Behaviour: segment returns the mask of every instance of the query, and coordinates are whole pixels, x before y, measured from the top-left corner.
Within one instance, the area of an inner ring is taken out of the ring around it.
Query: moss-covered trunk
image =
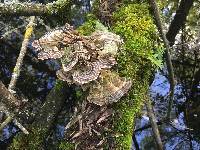
[[[56,85],[50,92],[47,97],[45,102],[38,113],[34,121],[28,128],[30,134],[26,135],[22,133],[19,134],[15,137],[13,142],[9,148],[9,149],[32,150],[42,149],[44,142],[45,138],[47,137],[55,122],[55,120],[64,103],[68,97],[69,93],[69,88],[65,85],[67,84],[60,81],[56,83]]]
[[[131,78],[133,85],[127,96],[122,98],[119,102],[103,106],[99,106],[94,104],[88,103],[83,99],[83,104],[76,106],[78,111],[74,114],[66,128],[66,132],[65,141],[60,144],[60,149],[81,149],[85,150],[90,149],[118,149],[129,150],[131,146],[134,121],[137,113],[139,113],[149,86],[149,80],[152,74],[152,72],[160,63],[159,57],[162,56],[159,43],[157,43],[158,39],[155,26],[149,13],[149,8],[146,3],[138,4],[132,4],[122,5],[112,16],[112,26],[109,30],[119,35],[124,39],[124,47],[120,51],[117,60],[118,64],[116,69],[120,76]],[[13,149],[40,149],[49,130],[52,126],[57,113],[62,105],[64,100],[67,96],[66,94],[67,88],[61,84],[58,89],[58,85],[52,90],[35,121],[30,127],[31,135],[18,135],[15,139],[11,147]],[[95,17],[91,18],[83,26],[79,28],[79,32],[85,34],[89,34],[96,29],[96,27],[100,25]],[[68,144],[70,143],[74,143],[74,147]]]
[[[82,125],[80,130],[80,123],[69,131],[79,130],[76,134],[68,139],[77,144],[77,149],[101,149],[99,148],[108,149],[130,149],[132,141],[132,136],[135,117],[140,111],[148,91],[150,79],[155,68],[161,64],[160,59],[162,55],[161,45],[157,43],[158,39],[158,35],[152,17],[149,12],[149,6],[145,3],[141,4],[133,3],[131,4],[123,5],[113,14],[111,31],[121,36],[124,40],[124,48],[119,52],[118,59],[118,67],[117,69],[120,76],[128,77],[132,79],[133,85],[127,96],[123,98],[117,103],[102,108],[91,106],[86,107],[86,114],[82,113],[81,118]],[[100,26],[94,16],[90,15],[88,22],[79,28],[80,32],[87,35],[96,30]],[[97,9],[102,6],[96,6]]]

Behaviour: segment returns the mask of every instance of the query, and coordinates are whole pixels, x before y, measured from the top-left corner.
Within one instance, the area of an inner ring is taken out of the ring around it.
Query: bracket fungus
[[[86,99],[90,102],[101,106],[115,102],[116,102],[125,94],[126,94],[131,87],[132,81],[121,77],[115,72],[110,70],[113,66],[117,64],[115,58],[123,42],[121,38],[117,35],[107,31],[96,31],[90,36],[82,36],[77,32],[68,23],[65,26],[55,29],[47,33],[38,40],[33,41],[32,45],[38,52],[38,59],[44,60],[51,58],[56,59],[60,59],[62,64],[62,69],[57,71],[57,77],[61,80],[66,81],[70,84],[80,85],[84,89],[85,87],[89,88],[89,93]]]

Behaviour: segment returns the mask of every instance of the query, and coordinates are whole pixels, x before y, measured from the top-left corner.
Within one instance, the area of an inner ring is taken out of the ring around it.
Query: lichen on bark
[[[57,0],[57,1],[50,3],[46,4],[46,5],[38,3],[10,3],[4,4],[6,3],[0,3],[0,15],[5,16],[40,16],[58,15],[63,14],[63,15],[70,12],[71,8],[71,0]]]
[[[20,133],[16,136],[15,137],[12,144],[10,145],[9,149],[18,150],[24,149],[26,150],[41,149],[44,145],[45,138],[48,136],[50,129],[52,129],[55,120],[58,113],[61,109],[69,93],[68,86],[63,82],[58,80],[55,86],[51,91],[47,97],[45,102],[36,116],[35,120],[34,121],[28,128],[30,134],[26,135],[22,133]]]

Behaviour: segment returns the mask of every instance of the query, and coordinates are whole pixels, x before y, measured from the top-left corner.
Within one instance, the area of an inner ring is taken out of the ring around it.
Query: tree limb
[[[27,24],[27,28],[24,36],[24,41],[23,39],[22,45],[19,56],[17,60],[16,65],[13,71],[12,76],[8,89],[11,93],[11,90],[13,93],[13,90],[15,87],[17,80],[20,75],[20,73],[23,62],[24,57],[26,53],[28,43],[30,38],[33,31],[34,22],[35,18],[35,16],[31,16],[30,19],[30,21],[28,25]],[[14,121],[15,125],[16,125],[26,134],[28,134],[28,132],[15,118]],[[1,126],[2,129],[6,124],[7,123],[9,123],[15,115],[12,113],[13,114],[7,117],[6,122],[4,122]],[[17,99],[14,99],[17,101],[14,103],[20,103],[22,102]],[[13,112],[13,111],[9,111],[12,112]],[[15,111],[17,110],[13,110]]]
[[[139,145],[135,136],[135,133],[133,131],[132,139],[136,150],[140,150],[139,147]],[[132,149],[131,148],[131,150],[132,150]]]
[[[4,122],[0,124],[0,131],[9,123],[12,121],[12,117],[8,116]]]
[[[21,105],[21,101],[20,101],[13,96],[1,81],[0,82],[0,102],[4,104],[8,110],[10,112],[14,112],[19,109]]]
[[[162,24],[159,13],[159,8],[158,10],[157,3],[154,1],[156,0],[150,0],[150,4],[153,10],[155,19],[157,26],[158,29],[162,39],[163,39],[164,44],[166,49],[165,50],[165,55],[167,68],[169,75],[170,88],[169,101],[169,105],[168,109],[167,118],[171,119],[171,112],[173,104],[174,95],[174,91],[175,83],[173,67],[170,54],[170,46],[168,41],[163,30]]]
[[[18,78],[20,75],[21,68],[23,63],[23,60],[27,50],[27,46],[29,42],[29,40],[33,31],[34,22],[35,18],[35,16],[31,16],[30,19],[30,21],[28,25],[27,24],[27,28],[24,36],[24,40],[23,40],[19,56],[16,63],[15,67],[13,71],[11,80],[9,85],[8,90],[13,90],[16,84],[16,82]]]
[[[152,127],[152,125],[150,124],[146,124],[148,125],[145,125],[142,127],[134,130],[134,132],[140,132],[144,130]],[[157,125],[161,125],[165,123],[167,121],[165,120],[161,120],[157,122]]]
[[[170,25],[167,33],[166,36],[170,44],[171,47],[174,44],[175,38],[179,31],[186,21],[186,18],[189,12],[189,11],[193,4],[194,0],[181,0],[179,7],[176,12],[176,14]]]
[[[154,135],[158,150],[163,150],[163,146],[160,135],[156,121],[156,119],[153,112],[151,103],[149,98],[146,98],[146,106],[147,110],[151,125],[153,131],[153,135]]]
[[[40,15],[44,15],[48,13],[48,10],[46,6],[41,4],[21,3],[16,3],[8,4],[0,3],[0,14],[4,16],[12,15],[13,16],[29,16],[36,15],[34,16]]]
[[[71,1],[72,0],[57,0],[56,2],[45,4],[47,5],[42,4],[28,3],[16,3],[8,4],[0,3],[0,15],[5,16],[41,16],[52,15],[56,15],[60,12],[64,12],[69,5]]]
[[[9,115],[5,121],[0,125],[0,131],[9,123],[11,122],[13,117],[17,114],[20,112],[18,112],[21,107],[21,101],[16,99],[9,91],[1,81],[0,84],[0,102],[5,106],[1,106],[0,110],[1,109],[3,108],[3,110],[7,112],[7,115]],[[14,123],[26,134],[28,134],[28,131],[18,122],[16,121],[18,120],[14,119]]]

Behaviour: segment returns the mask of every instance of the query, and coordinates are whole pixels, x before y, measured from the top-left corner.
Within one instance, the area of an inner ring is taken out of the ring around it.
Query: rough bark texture
[[[58,0],[55,2],[46,4],[46,5],[41,4],[29,3],[16,3],[8,4],[0,3],[0,15],[5,16],[42,16],[53,15],[57,15],[61,12],[65,12],[69,11],[66,9],[70,9],[70,6],[71,0]]]
[[[48,14],[48,10],[46,6],[41,4],[37,4],[19,3],[8,4],[0,3],[0,14],[4,16],[29,16],[36,15],[34,16],[42,15],[46,15]]]
[[[174,44],[175,38],[181,28],[185,23],[186,22],[186,18],[188,15],[189,11],[191,8],[193,4],[194,0],[181,0],[179,7],[176,12],[176,15],[175,15],[173,20],[170,25],[169,29],[166,35],[167,38],[170,44],[171,47]]]
[[[2,82],[0,82],[0,102],[4,104],[4,106],[9,110],[7,111],[14,112],[19,109],[21,105],[21,101],[14,97],[8,90]]]
[[[28,135],[22,134],[18,134],[15,138],[11,146],[10,145],[10,149],[27,149],[25,150],[34,149],[40,149],[43,145],[43,143],[49,132],[52,127],[53,127],[54,123],[55,120],[58,113],[61,109],[67,97],[68,93],[68,88],[65,83],[61,82],[62,83],[58,83],[51,91],[47,97],[45,102],[43,106],[41,108],[33,123],[28,127],[30,134]]]
[[[11,80],[8,88],[10,91],[14,90],[17,80],[20,75],[21,70],[23,62],[24,57],[26,53],[28,44],[32,34],[34,25],[35,16],[31,16],[30,19],[30,21],[28,25],[27,24],[27,28],[24,36],[24,40],[23,40],[19,56],[18,57],[16,64],[13,71]]]

